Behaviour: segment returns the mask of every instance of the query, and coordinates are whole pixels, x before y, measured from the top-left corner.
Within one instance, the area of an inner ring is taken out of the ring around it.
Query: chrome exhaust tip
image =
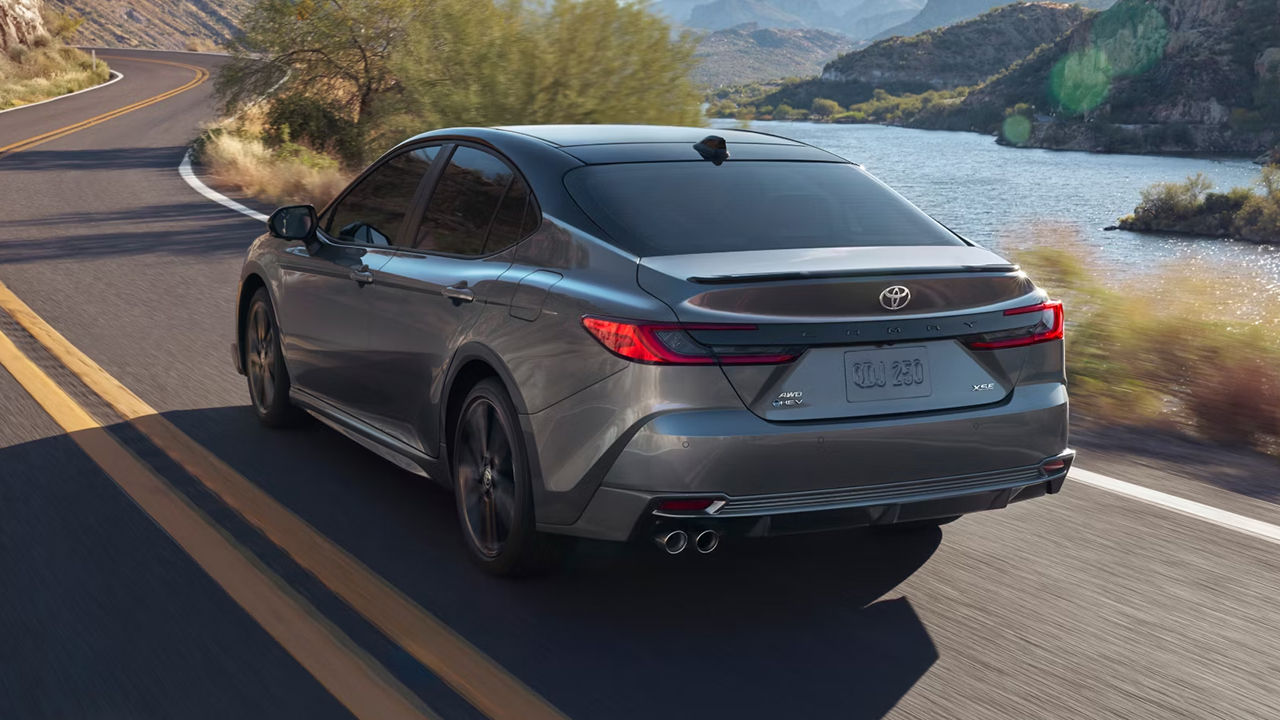
[[[718,532],[708,529],[697,534],[695,541],[695,546],[698,552],[702,554],[709,554],[715,550],[719,545],[720,539]]]
[[[657,544],[670,555],[675,555],[685,550],[688,544],[688,534],[683,530],[671,530],[673,531],[661,532],[656,535],[654,539]]]

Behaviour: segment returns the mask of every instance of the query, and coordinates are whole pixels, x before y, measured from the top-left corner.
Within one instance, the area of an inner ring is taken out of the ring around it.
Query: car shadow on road
[[[435,484],[395,468],[318,423],[283,433],[260,428],[247,407],[171,413],[169,418],[246,475],[575,718],[758,718],[813,717],[878,718],[895,705],[938,659],[938,651],[907,597],[885,597],[929,560],[943,539],[941,530],[887,535],[858,530],[725,543],[714,554],[668,556],[651,543],[580,542],[561,570],[544,577],[516,582],[489,577],[470,563],[460,539],[452,496]]]
[[[241,406],[164,413],[165,417],[448,625],[573,718],[879,718],[889,711],[936,662],[939,653],[909,599],[891,593],[934,555],[943,534],[939,531],[887,536],[860,530],[726,543],[713,554],[670,557],[651,544],[580,543],[557,573],[521,581],[492,578],[473,566],[462,547],[451,495],[434,483],[397,469],[316,422],[296,430],[274,431],[260,427],[249,408]],[[19,447],[0,450],[0,463],[10,456],[28,461],[41,453]]]

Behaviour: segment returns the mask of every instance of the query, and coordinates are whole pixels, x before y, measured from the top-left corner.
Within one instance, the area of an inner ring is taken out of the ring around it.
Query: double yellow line
[[[136,110],[158,103],[191,89],[205,82],[209,76],[208,71],[197,66],[161,60],[140,60],[138,61],[175,66],[192,71],[196,74],[190,81],[179,87],[121,108],[116,109],[74,124],[53,130],[0,148],[0,157],[34,147],[99,124]],[[115,57],[103,56],[104,60],[121,59]],[[134,57],[129,60],[139,60]]]
[[[356,611],[488,717],[498,720],[561,720],[565,717],[552,705],[420,606],[172,424],[54,329],[0,282],[0,306],[47,351],[117,413]],[[124,492],[165,531],[319,682],[358,718],[435,718],[431,710],[358,646],[120,442],[1,332],[0,363]],[[195,86],[209,75],[202,69],[164,61],[128,59],[174,65],[199,71],[194,83],[9,147],[23,149],[136,110]]]

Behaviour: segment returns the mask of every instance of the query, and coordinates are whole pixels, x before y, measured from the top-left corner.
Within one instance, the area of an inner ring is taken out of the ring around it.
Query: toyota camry
[[[323,210],[298,205],[277,210],[247,254],[240,284],[233,355],[259,419],[268,426],[286,425],[308,412],[393,463],[452,488],[463,536],[473,558],[492,573],[514,574],[546,566],[568,537],[655,542],[669,553],[709,553],[736,539],[852,527],[927,527],[1060,490],[1071,464],[1063,342],[1064,310],[1015,265],[942,226],[857,165],[811,145],[759,132],[644,126],[525,126],[437,130],[412,138],[381,157]]]

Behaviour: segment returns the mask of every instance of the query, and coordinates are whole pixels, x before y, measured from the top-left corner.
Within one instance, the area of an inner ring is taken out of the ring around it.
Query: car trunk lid
[[[974,352],[959,339],[1014,328],[1028,319],[1004,315],[1003,309],[1038,299],[1038,291],[1017,267],[985,249],[968,246],[904,246],[750,251],[642,258],[637,275],[642,288],[669,304],[695,341],[714,347],[766,349],[783,348],[801,355],[789,364],[721,365],[728,380],[751,411],[768,420],[817,420],[949,409],[998,402],[1008,395],[1017,381],[1026,348]]]

